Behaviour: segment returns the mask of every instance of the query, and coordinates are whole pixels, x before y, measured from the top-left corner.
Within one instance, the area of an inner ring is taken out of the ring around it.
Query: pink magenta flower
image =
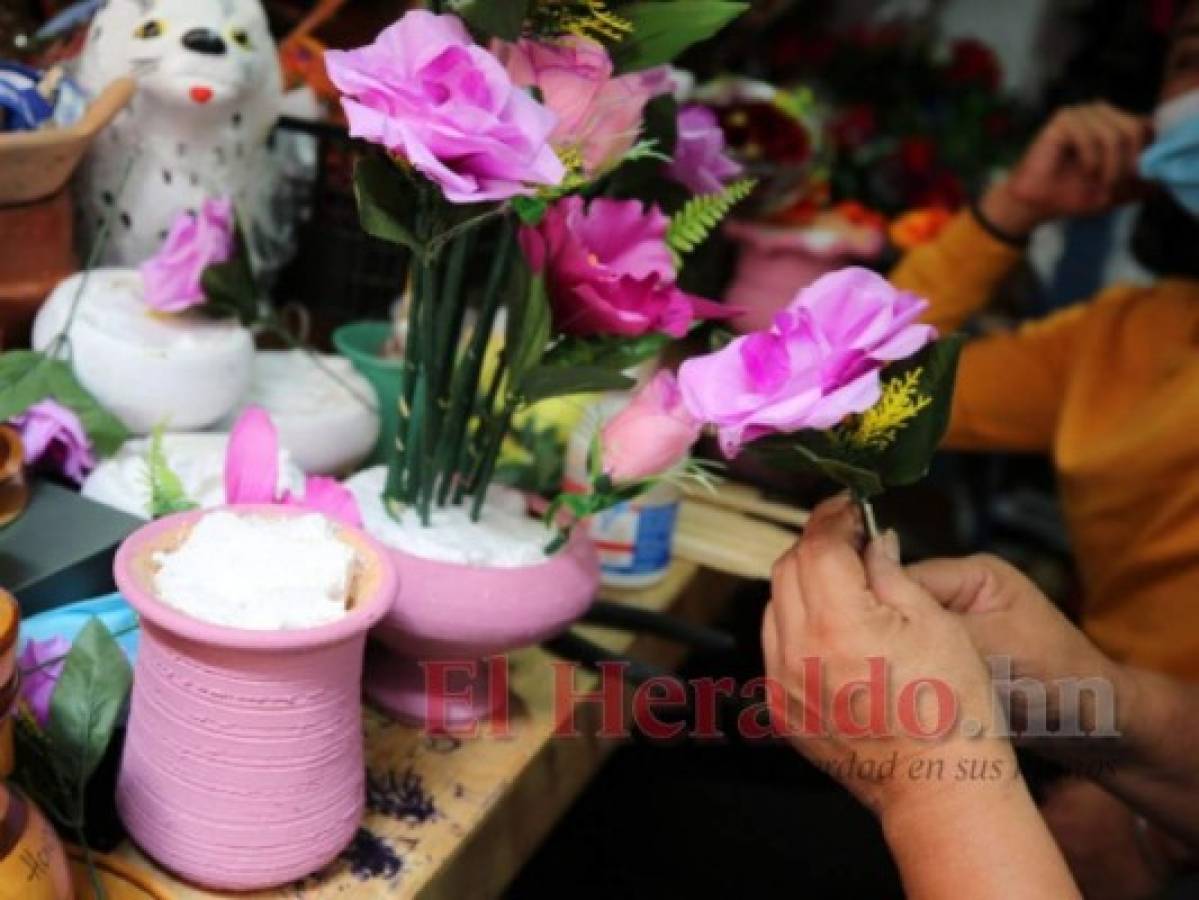
[[[547,141],[557,122],[555,115],[514,84],[495,57],[474,43],[459,18],[414,9],[379,34],[374,43],[351,51],[328,50],[324,56],[329,77],[343,95],[341,101],[353,136],[378,144],[399,155],[439,186],[448,200],[457,204],[505,199],[528,192],[527,184],[558,185],[566,170]]]
[[[725,184],[742,173],[743,167],[725,154],[725,137],[715,113],[707,107],[696,104],[682,107],[677,117],[677,140],[673,159],[665,168],[664,173],[673,180],[681,184],[694,194],[701,195],[719,193]]]
[[[310,475],[306,480],[304,495],[300,498],[287,491],[277,497],[278,467],[278,434],[268,413],[260,407],[246,407],[232,428],[227,449],[224,474],[226,502],[231,505],[276,504],[310,509],[354,527],[362,527],[361,515],[352,493],[335,479]]]
[[[676,286],[673,262],[665,241],[668,219],[656,206],[645,210],[638,200],[595,199],[587,207],[579,196],[570,196],[549,207],[539,227],[521,229],[521,245],[533,270],[545,273],[557,330],[565,334],[582,336],[605,335],[637,336],[650,332],[663,332],[675,337],[683,337],[695,319],[728,315],[728,309],[685,293]]]
[[[862,413],[877,403],[881,395],[880,370],[887,364],[913,355],[936,337],[933,327],[915,323],[928,304],[914,295],[898,291],[879,275],[861,268],[848,268],[822,277],[801,292],[786,310],[777,315],[772,328],[736,339],[718,352],[686,361],[679,372],[680,389],[688,409],[701,421],[717,426],[723,453],[734,457],[745,443],[768,434],[832,428],[850,414]]]
[[[53,399],[43,399],[14,418],[10,422],[20,433],[24,450],[24,460],[27,465],[41,464],[77,483],[82,483],[86,475],[97,464],[90,441],[79,418],[72,410]]]
[[[206,199],[197,215],[185,211],[176,217],[159,252],[144,262],[140,268],[143,280],[145,303],[160,312],[175,313],[203,303],[205,299],[202,283],[203,273],[208,266],[226,262],[233,252],[234,226],[233,205],[231,199]]]
[[[664,370],[659,372],[637,393],[629,404],[606,423],[601,432],[600,447],[604,473],[617,485],[640,481],[666,473],[684,459],[699,436],[703,424],[692,416],[682,401],[682,396],[673,374]]]
[[[45,640],[28,640],[18,660],[18,668],[21,673],[21,696],[40,726],[45,727],[48,721],[52,696],[65,664],[65,657],[71,649],[71,642],[58,634]]]
[[[576,150],[581,156],[585,172],[589,176],[607,170],[618,162],[636,141],[641,130],[643,111],[649,99],[671,88],[664,70],[656,69],[613,77],[613,63],[603,45],[591,39],[570,35],[552,44],[523,39],[514,44],[496,43],[495,50],[513,82],[522,88],[537,87],[547,107],[557,115],[559,121],[550,136],[551,143],[561,150]]]

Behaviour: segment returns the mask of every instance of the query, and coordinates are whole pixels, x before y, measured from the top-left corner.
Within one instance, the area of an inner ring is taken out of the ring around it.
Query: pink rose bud
[[[198,214],[182,213],[177,216],[159,252],[141,265],[145,302],[159,312],[176,313],[204,303],[205,297],[202,282],[204,272],[209,266],[226,262],[232,256],[234,241],[234,219],[232,202],[226,198],[205,200]]]
[[[664,474],[684,460],[698,437],[702,426],[685,408],[678,385],[672,373],[661,370],[632,400],[623,410],[607,422],[601,433],[600,444],[604,472],[616,484],[628,484]]]

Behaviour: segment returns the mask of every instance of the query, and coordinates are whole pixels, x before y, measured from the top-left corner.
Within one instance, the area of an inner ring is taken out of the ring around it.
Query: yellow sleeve
[[[1006,333],[995,334],[970,341],[963,349],[949,429],[944,444],[953,449],[1023,452],[1048,452],[1052,447],[1075,348],[1081,344],[1092,305],[1084,303]]]
[[[898,287],[927,299],[931,306],[924,319],[944,333],[954,332],[973,314],[989,302],[999,284],[1021,258],[1021,252],[989,235],[968,210],[952,220],[935,240],[908,253],[891,274],[891,280]]]

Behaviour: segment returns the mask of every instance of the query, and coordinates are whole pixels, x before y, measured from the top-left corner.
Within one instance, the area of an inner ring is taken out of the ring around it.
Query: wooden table
[[[615,747],[616,740],[597,738],[598,708],[590,702],[574,706],[581,737],[553,737],[559,718],[554,711],[552,657],[538,648],[511,653],[512,723],[508,739],[483,737],[461,740],[428,737],[367,710],[365,725],[368,770],[376,788],[368,814],[351,848],[327,870],[299,884],[249,896],[277,898],[446,898],[458,900],[498,896]],[[695,562],[679,559],[661,584],[642,591],[604,590],[604,597],[702,622],[711,621],[727,603],[739,580],[734,576],[701,569]],[[584,627],[580,631],[606,648],[668,667],[677,665],[685,649],[654,638]],[[126,844],[117,854],[154,871],[171,896],[188,900],[217,896],[186,886],[161,873],[134,848]],[[589,674],[576,676],[576,691],[595,689],[599,678]]]

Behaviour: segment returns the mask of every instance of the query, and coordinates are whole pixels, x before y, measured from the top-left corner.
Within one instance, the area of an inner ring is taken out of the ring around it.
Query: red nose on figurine
[[[207,104],[213,97],[213,89],[203,86],[193,86],[190,90],[190,96],[193,101],[200,104]]]

